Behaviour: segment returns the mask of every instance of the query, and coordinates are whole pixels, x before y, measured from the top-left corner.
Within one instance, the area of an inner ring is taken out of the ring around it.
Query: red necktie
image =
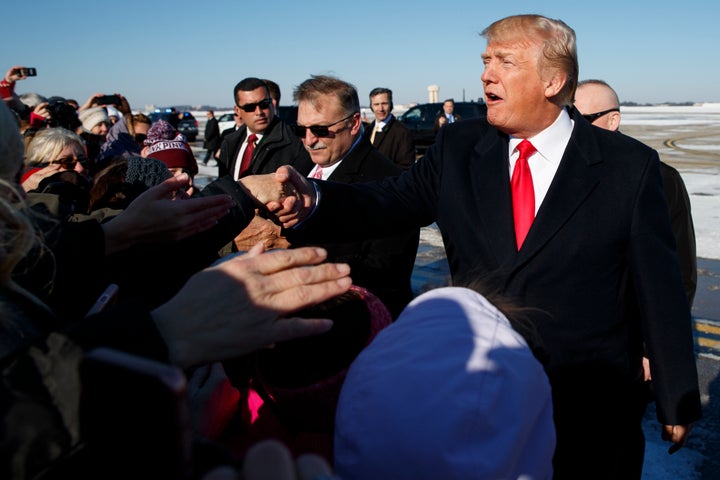
[[[239,176],[248,170],[254,150],[257,137],[255,134],[249,134],[247,141],[247,145],[242,157],[241,165],[239,173]]]
[[[517,247],[519,251],[525,239],[534,219],[535,211],[535,201],[532,175],[528,163],[528,159],[536,150],[534,146],[527,140],[525,139],[516,147],[520,154],[513,171],[511,182],[513,213],[515,227]]]
[[[316,171],[313,173],[312,178],[317,179],[323,179],[322,166],[321,168],[318,164]]]

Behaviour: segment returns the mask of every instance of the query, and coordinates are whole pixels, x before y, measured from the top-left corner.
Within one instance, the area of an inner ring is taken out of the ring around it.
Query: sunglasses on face
[[[250,103],[237,107],[247,113],[251,113],[255,111],[258,107],[262,110],[268,109],[272,103],[271,99],[267,98],[259,102],[254,103]]]
[[[582,117],[586,119],[588,122],[592,123],[599,118],[607,114],[615,111],[619,112],[621,110],[618,108],[612,108],[610,109],[595,113],[582,115]]]
[[[308,126],[294,125],[295,133],[299,138],[304,138],[308,129],[315,137],[324,138],[330,137],[331,134],[335,134],[341,131],[342,129],[333,132],[329,130],[329,127],[336,125],[353,117],[356,113],[353,113],[348,116],[329,125],[318,125]]]
[[[49,164],[60,164],[62,168],[69,170],[73,170],[78,162],[84,167],[88,166],[87,165],[88,158],[84,156],[75,157],[73,156],[66,156],[49,162]]]

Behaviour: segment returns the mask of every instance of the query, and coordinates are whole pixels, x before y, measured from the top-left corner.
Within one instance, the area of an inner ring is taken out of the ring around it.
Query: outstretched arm
[[[188,178],[185,173],[177,177],[173,177],[146,191],[133,201],[124,212],[103,225],[107,255],[139,243],[149,243],[181,240],[187,237],[204,231],[214,226],[221,217],[225,215],[234,204],[232,199],[225,195],[218,195],[181,200],[173,200],[174,193],[186,185]]]
[[[175,297],[152,313],[156,326],[167,343],[171,362],[183,367],[224,360],[248,353],[276,342],[326,332],[333,322],[323,319],[280,318],[284,315],[326,300],[347,291],[351,284],[348,264],[321,263],[327,258],[327,251],[309,247],[290,250],[276,250],[265,253],[262,244],[258,244],[246,254],[239,256],[194,275]]]

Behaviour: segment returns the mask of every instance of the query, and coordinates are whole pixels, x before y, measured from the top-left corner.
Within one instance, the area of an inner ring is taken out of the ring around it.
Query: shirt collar
[[[379,132],[392,120],[393,116],[392,114],[389,114],[384,121],[377,121],[376,123],[377,131]]]
[[[351,146],[349,150],[337,161],[331,165],[321,167],[323,174],[323,179],[327,179],[341,163],[356,147],[359,143],[364,135],[364,132],[361,128],[361,133]],[[312,169],[310,175],[307,175],[310,177],[314,174],[318,167],[316,164],[316,167]]]
[[[258,144],[263,137],[265,135],[262,133],[257,133],[255,134],[257,138],[255,143]],[[244,143],[246,143],[247,144],[249,136],[253,133],[248,129],[246,129],[246,137],[244,141]]]
[[[533,145],[540,155],[552,163],[559,164],[571,136],[574,125],[573,121],[564,107],[555,121],[549,126],[535,136],[528,139]],[[509,149],[511,156],[522,139],[511,136],[509,142]]]

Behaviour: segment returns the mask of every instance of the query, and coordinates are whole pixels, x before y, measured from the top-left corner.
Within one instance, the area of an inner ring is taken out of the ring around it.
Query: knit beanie
[[[198,174],[198,165],[190,147],[187,143],[185,136],[179,133],[167,122],[163,120],[159,120],[149,129],[146,140],[143,142],[149,148],[144,151],[144,155],[149,158],[154,158],[161,161],[169,168],[181,168],[188,171],[192,175]]]
[[[99,123],[104,122],[110,123],[109,118],[107,112],[104,107],[94,107],[89,109],[83,110],[78,112],[78,117],[82,124],[83,129],[89,132]]]
[[[161,183],[172,176],[166,165],[160,161],[155,159],[136,156],[127,157],[128,168],[125,178],[125,182],[129,184],[141,183],[148,188],[152,187]]]
[[[148,131],[146,139],[144,141],[144,145],[149,146],[159,141],[166,140],[172,140],[179,134],[170,123],[164,120],[159,120],[154,123]]]

